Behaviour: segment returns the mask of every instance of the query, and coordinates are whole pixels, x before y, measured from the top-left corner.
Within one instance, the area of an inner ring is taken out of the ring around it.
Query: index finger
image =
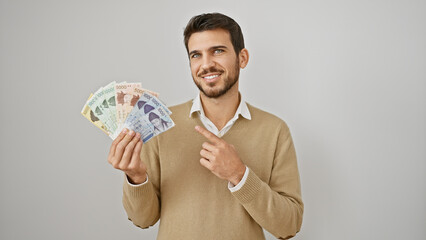
[[[110,148],[110,152],[109,157],[112,156],[116,155],[115,154],[116,145],[123,139],[128,131],[127,127],[126,129],[125,127],[112,143]]]
[[[196,126],[195,129],[198,132],[208,139],[211,143],[215,144],[221,142],[221,139],[209,131],[204,128],[200,126]]]

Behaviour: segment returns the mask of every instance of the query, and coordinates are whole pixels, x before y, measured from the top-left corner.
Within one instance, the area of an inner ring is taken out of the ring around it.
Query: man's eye
[[[224,52],[222,49],[217,49],[214,51],[216,55],[217,54]]]
[[[193,58],[197,58],[201,55],[199,54],[194,54],[190,57]]]

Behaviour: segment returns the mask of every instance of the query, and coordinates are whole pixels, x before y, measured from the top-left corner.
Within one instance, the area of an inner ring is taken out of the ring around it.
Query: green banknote
[[[103,87],[104,97],[105,99],[103,105],[107,105],[109,110],[109,119],[112,125],[111,128],[112,126],[111,132],[112,130],[113,135],[117,135],[115,133],[117,129],[116,105],[115,92],[115,87],[116,83],[115,81],[110,83],[107,86]]]
[[[106,127],[105,126],[95,115],[91,109],[89,108],[87,104],[85,104],[82,109],[81,114],[93,124],[104,132],[104,133],[109,135],[109,134]],[[89,100],[93,95],[93,93],[91,93],[88,99]]]
[[[113,127],[115,123],[111,120],[110,115],[109,107],[104,96],[103,88],[102,87],[96,91],[92,97],[87,103],[87,104],[94,114],[106,127],[108,132],[111,134],[115,132],[114,127]]]

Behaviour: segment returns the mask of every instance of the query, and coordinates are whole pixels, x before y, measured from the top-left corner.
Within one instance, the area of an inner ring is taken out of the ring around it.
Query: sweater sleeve
[[[140,185],[131,185],[127,182],[126,175],[123,186],[123,205],[129,220],[133,222],[138,227],[143,228],[147,228],[154,225],[160,219],[160,208],[159,185],[160,167],[158,159],[158,147],[157,138],[154,138],[142,147],[141,158],[147,168],[148,181],[144,184]]]
[[[238,191],[232,193],[257,223],[279,239],[287,239],[293,237],[301,228],[303,212],[304,207],[301,197],[300,179],[299,176],[295,151],[293,143],[288,127],[284,123],[281,127],[277,140],[269,184],[263,181],[250,169],[246,182]]]

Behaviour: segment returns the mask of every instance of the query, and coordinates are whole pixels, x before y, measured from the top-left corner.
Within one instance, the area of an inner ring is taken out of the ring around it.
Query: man
[[[154,127],[154,132],[155,134],[159,134],[163,132],[167,129],[169,122],[166,121],[160,118],[156,113],[152,112],[150,112],[148,117],[149,119],[149,120]]]
[[[243,35],[239,26],[235,21],[224,15],[216,13],[196,16],[189,21],[184,32],[185,45],[187,50],[193,79],[200,91],[199,95],[193,100],[171,108],[176,126],[170,130],[159,135],[142,147],[140,135],[126,129],[112,143],[108,159],[113,166],[126,174],[123,190],[123,204],[130,220],[137,226],[144,228],[154,225],[160,218],[158,239],[265,239],[262,227],[280,239],[292,238],[299,230],[302,222],[303,206],[295,151],[289,129],[283,121],[272,115],[245,103],[238,90],[240,69],[245,68],[249,59],[248,51],[244,47]]]

